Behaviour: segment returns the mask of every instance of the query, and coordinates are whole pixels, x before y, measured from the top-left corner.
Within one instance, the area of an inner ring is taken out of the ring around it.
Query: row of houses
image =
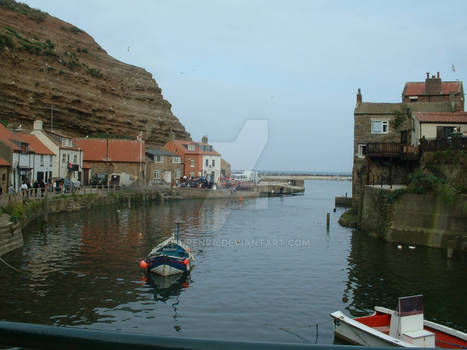
[[[467,135],[467,114],[464,110],[464,93],[462,81],[451,81],[443,82],[439,74],[430,76],[428,72],[424,82],[407,82],[403,88],[401,103],[374,103],[364,102],[359,88],[354,113],[354,154],[352,180],[352,187],[353,209],[358,212],[360,208],[362,186],[378,183],[393,184],[402,184],[407,183],[409,174],[418,166],[420,154],[420,144],[426,141],[451,140],[453,136],[457,137],[463,142]]]
[[[67,178],[74,182],[80,181],[84,186],[90,184],[94,174],[101,174],[126,173],[135,181],[142,184],[165,182],[169,184],[173,184],[184,176],[189,177],[205,176],[213,181],[218,181],[222,175],[230,176],[230,167],[213,148],[208,142],[207,137],[203,137],[201,142],[177,140],[172,136],[165,146],[161,149],[147,148],[141,134],[136,140],[101,138],[73,138],[57,131],[44,129],[43,121],[35,119],[32,130],[25,130],[20,127],[8,128],[0,123],[0,183],[3,189],[12,186],[17,192],[23,183],[31,184],[39,182],[49,183],[52,179]]]

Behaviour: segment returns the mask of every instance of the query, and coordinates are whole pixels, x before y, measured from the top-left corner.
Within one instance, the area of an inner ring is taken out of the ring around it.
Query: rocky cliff
[[[148,145],[161,145],[166,142],[172,129],[178,139],[189,139],[190,137],[181,123],[171,112],[171,105],[163,97],[160,89],[150,73],[141,68],[123,63],[111,57],[88,34],[76,27],[47,14],[11,0],[0,0],[0,120],[15,120],[28,128],[36,117],[44,120],[46,127],[50,127],[53,113],[53,127],[64,131],[73,136],[82,136],[99,133],[119,134],[135,137],[141,130]]]

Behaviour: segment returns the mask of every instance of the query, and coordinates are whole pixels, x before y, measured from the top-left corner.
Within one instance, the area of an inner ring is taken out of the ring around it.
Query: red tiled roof
[[[0,140],[4,143],[10,148],[14,151],[21,151],[21,148],[12,142],[13,139],[14,141],[14,136],[11,131],[2,124],[0,122]]]
[[[424,122],[430,123],[431,122],[436,123],[434,122],[441,123],[467,123],[467,112],[442,113],[436,112],[437,113],[431,112],[433,113],[427,112],[414,112],[413,114],[419,121]]]
[[[28,143],[28,147],[29,151],[38,154],[50,155],[54,155],[54,153],[41,142],[35,135],[22,133],[14,133],[13,135],[15,136],[20,140],[26,143]]]
[[[10,166],[10,163],[1,157],[0,158],[0,166]]]
[[[85,138],[80,138],[76,139],[73,139],[74,144],[83,150],[83,158],[85,162],[98,161],[127,162],[138,163],[144,161],[145,157],[145,145],[144,141],[117,139],[107,139]]]
[[[213,149],[212,151],[202,151],[199,145],[203,145],[210,146],[210,145],[206,143],[189,141],[183,140],[176,140],[172,141],[168,141],[174,143],[176,148],[178,149],[181,154],[192,154],[205,155],[220,156],[220,154]],[[190,151],[183,145],[191,145],[195,146],[195,150],[194,151]]]
[[[404,96],[417,96],[424,95],[425,93],[425,82],[407,82],[404,89]],[[455,93],[459,92],[460,86],[460,82],[442,82],[441,85],[442,94],[448,94],[452,91],[456,92]]]

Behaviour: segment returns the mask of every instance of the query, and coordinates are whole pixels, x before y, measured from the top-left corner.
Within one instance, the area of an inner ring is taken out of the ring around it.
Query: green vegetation
[[[394,112],[395,117],[391,122],[392,127],[396,130],[399,130],[406,121],[410,120],[410,119],[412,112],[410,107],[405,105],[400,109],[402,110]]]
[[[5,47],[14,48],[15,45],[10,35],[6,34],[0,34],[0,53]]]
[[[84,32],[82,30],[75,26],[68,27],[62,26],[61,25],[60,29],[66,32],[70,32],[76,35],[77,34],[82,33],[80,32]]]
[[[18,45],[19,43],[18,49],[32,54],[39,55],[43,53],[48,56],[56,57],[57,55],[54,51],[55,46],[48,38],[43,44],[36,36],[32,41],[24,37],[18,33],[13,29],[7,26],[4,27],[5,30],[4,34],[0,34],[0,50],[6,46],[13,48],[15,45],[12,36],[16,37]]]
[[[348,209],[350,210],[345,211],[340,217],[338,221],[339,224],[344,227],[357,228],[358,223],[358,219],[352,209]]]
[[[18,202],[14,203],[10,203],[3,209],[5,213],[9,214],[12,222],[16,223],[24,218],[25,213],[25,209],[22,203],[21,202]]]
[[[20,13],[35,21],[39,23],[43,22],[46,18],[48,14],[40,10],[31,8],[27,5],[23,3],[19,3],[13,0],[0,0],[0,7],[6,8],[15,12]]]

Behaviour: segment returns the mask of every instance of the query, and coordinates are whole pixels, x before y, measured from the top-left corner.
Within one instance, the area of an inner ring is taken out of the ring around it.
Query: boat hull
[[[334,320],[334,328],[336,337],[355,345],[379,347],[409,347],[412,345],[388,336],[369,327],[362,325],[340,312],[335,312],[331,314]]]
[[[191,268],[191,259],[186,259],[164,255],[146,260],[148,264],[148,271],[154,273],[158,274],[162,276],[168,276],[182,273],[186,273],[190,272]],[[183,261],[188,260],[187,264]]]

